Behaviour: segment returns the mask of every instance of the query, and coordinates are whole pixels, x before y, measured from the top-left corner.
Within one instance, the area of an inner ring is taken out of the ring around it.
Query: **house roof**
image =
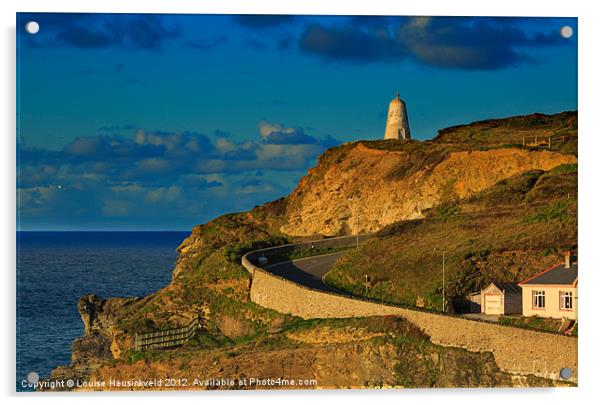
[[[515,283],[501,282],[493,282],[494,286],[495,285],[501,290],[506,293],[512,294],[513,293],[520,294],[522,293],[522,289],[519,285]]]
[[[536,275],[518,284],[521,285],[574,285],[578,277],[578,268],[577,263],[573,263],[570,268],[566,268],[564,262],[551,267]]]
[[[480,292],[474,293],[472,294],[482,294],[486,291],[495,289],[506,294],[522,294],[522,289],[519,285],[515,283],[505,282],[500,282],[496,281],[490,283],[487,287],[483,288]]]

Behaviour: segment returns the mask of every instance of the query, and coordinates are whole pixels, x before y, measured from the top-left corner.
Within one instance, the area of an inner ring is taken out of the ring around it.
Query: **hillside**
[[[251,277],[240,265],[240,258],[246,251],[308,237],[323,237],[361,232],[380,232],[357,251],[347,252],[327,280],[341,288],[361,295],[367,268],[369,279],[369,296],[413,305],[419,297],[430,303],[437,301],[440,257],[432,248],[446,249],[449,256],[449,294],[465,294],[494,277],[514,282],[556,260],[559,250],[576,246],[576,138],[576,113],[564,113],[551,116],[530,116],[483,122],[440,131],[438,138],[428,142],[362,141],[328,149],[289,196],[244,212],[224,215],[195,228],[178,249],[179,255],[170,285],[144,298],[123,299],[88,296],[81,299],[78,308],[85,326],[85,336],[74,342],[72,365],[56,369],[51,378],[97,375],[135,375],[139,372],[180,375],[226,363],[235,370],[252,354],[261,358],[265,366],[277,362],[290,374],[300,365],[289,359],[308,362],[307,373],[332,372],[333,358],[318,344],[298,342],[291,346],[290,337],[275,339],[269,331],[277,328],[285,333],[301,320],[256,305],[248,299]],[[379,372],[365,369],[375,380],[357,380],[360,385],[448,386],[454,384],[483,386],[529,384],[502,374],[485,355],[421,344],[405,348]],[[188,346],[168,351],[133,352],[133,334],[186,325],[196,318],[201,318],[203,332]],[[411,372],[395,365],[405,356],[425,360],[434,351],[461,362],[476,361],[481,377],[461,375],[454,367],[439,365],[441,377],[411,380]],[[352,363],[352,369],[370,362],[376,349],[372,338],[354,344],[342,339],[337,359]],[[549,148],[545,145],[515,145],[516,138],[530,133],[529,127],[539,134],[564,134]],[[335,320],[304,324],[309,329],[338,326]],[[335,386],[348,386],[343,380],[325,379]],[[391,356],[379,351],[378,358]]]
[[[528,171],[499,182],[491,188],[455,202],[441,204],[425,213],[426,218],[410,221],[402,221],[384,228],[376,236],[356,250],[345,253],[325,279],[328,283],[340,289],[386,301],[411,305],[422,302],[428,307],[441,308],[442,251],[446,254],[446,297],[461,297],[481,289],[492,281],[519,282],[560,261],[565,249],[577,249],[577,165],[563,165],[547,172],[538,170]],[[368,275],[368,294],[365,284]]]

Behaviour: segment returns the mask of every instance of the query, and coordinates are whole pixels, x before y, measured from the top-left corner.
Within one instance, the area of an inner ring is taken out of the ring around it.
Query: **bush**
[[[262,240],[238,242],[238,243],[227,246],[226,251],[226,256],[230,262],[239,263],[243,255],[251,251],[259,249],[282,245],[290,243],[285,237],[279,236],[269,236]]]
[[[522,222],[528,224],[546,222],[557,220],[561,221],[567,218],[567,201],[560,200],[552,203],[545,206],[543,210],[535,214],[523,217]]]
[[[128,352],[126,357],[129,364],[132,364],[142,360],[145,360],[145,352],[136,350],[132,350]]]
[[[460,207],[456,201],[450,201],[441,204],[433,208],[429,213],[430,215],[434,217],[445,221],[449,219],[453,216],[458,215],[461,211]]]

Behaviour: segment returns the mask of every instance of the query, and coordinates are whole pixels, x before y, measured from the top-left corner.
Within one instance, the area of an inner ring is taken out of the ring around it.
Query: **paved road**
[[[275,264],[266,266],[264,269],[276,275],[278,275],[302,285],[319,290],[330,292],[339,292],[339,291],[327,285],[322,281],[322,277],[331,269],[334,263],[344,252],[339,252],[331,254],[304,258]]]

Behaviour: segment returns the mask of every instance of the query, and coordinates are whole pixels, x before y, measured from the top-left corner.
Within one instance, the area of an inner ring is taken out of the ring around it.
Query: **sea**
[[[83,335],[83,325],[77,309],[78,298],[93,293],[103,298],[116,297],[144,296],[165,286],[171,281],[171,275],[177,256],[176,248],[188,236],[190,232],[17,232],[16,375],[17,391],[31,391],[22,383],[30,372],[35,372],[42,378],[46,378],[55,367],[70,364],[72,341]]]

